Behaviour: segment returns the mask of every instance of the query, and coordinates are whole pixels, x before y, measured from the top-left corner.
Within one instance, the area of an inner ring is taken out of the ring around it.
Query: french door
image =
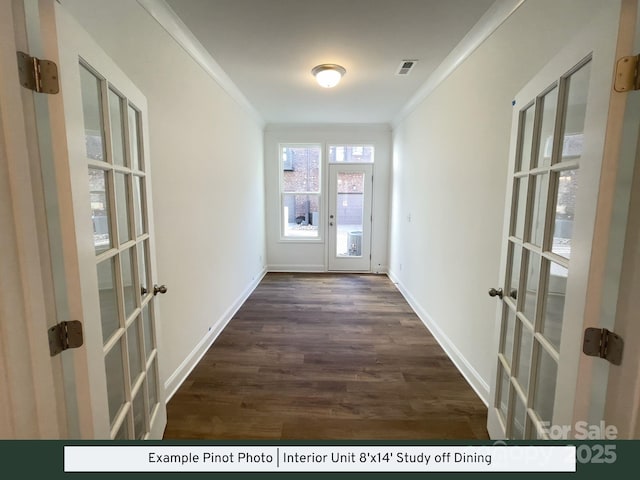
[[[67,271],[67,295],[72,309],[80,314],[84,327],[84,346],[74,357],[73,366],[66,370],[67,383],[71,386],[67,396],[77,399],[79,435],[99,438],[126,439],[162,438],[166,420],[164,389],[159,378],[158,323],[159,307],[156,294],[166,292],[166,288],[154,284],[155,262],[150,174],[151,161],[148,138],[148,121],[146,99],[137,88],[62,7],[55,3],[56,39],[58,50],[64,116],[52,119],[52,128],[66,133],[66,146],[61,138],[56,139],[58,149],[66,149],[68,156],[58,159],[58,187],[67,182],[70,192],[60,192],[69,199],[73,224],[61,225],[66,251],[63,268]],[[51,17],[43,16],[42,22],[51,21]]]
[[[496,369],[488,420],[488,429],[491,437],[517,439],[548,438],[552,426],[573,426],[574,400],[582,393],[578,373],[589,283],[589,270],[593,257],[602,253],[592,251],[601,172],[615,45],[615,35],[609,32],[579,38],[560,52],[515,98],[508,182],[508,193],[502,281],[499,288],[492,288],[489,293],[500,300],[498,315],[499,335]]]
[[[369,271],[371,260],[370,256],[371,242],[371,206],[372,174],[373,166],[369,164],[329,164],[329,205],[328,234],[329,256],[328,265],[330,271]]]

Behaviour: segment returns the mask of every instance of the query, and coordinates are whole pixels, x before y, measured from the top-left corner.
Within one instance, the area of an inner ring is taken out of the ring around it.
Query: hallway
[[[388,278],[383,275],[288,274],[270,273],[262,281],[167,405],[168,419],[164,439],[486,439],[486,408]]]

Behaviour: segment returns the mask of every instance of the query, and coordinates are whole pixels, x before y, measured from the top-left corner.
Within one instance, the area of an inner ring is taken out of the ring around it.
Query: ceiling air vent
[[[417,62],[417,60],[403,60],[400,64],[396,72],[396,75],[409,75],[411,71],[414,67]]]

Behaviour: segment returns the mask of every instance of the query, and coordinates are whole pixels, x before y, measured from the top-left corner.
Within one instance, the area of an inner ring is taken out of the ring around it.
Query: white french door
[[[519,439],[548,438],[551,426],[572,426],[575,398],[584,393],[585,379],[578,378],[587,296],[594,292],[589,270],[593,259],[604,254],[593,250],[593,241],[599,227],[596,221],[605,138],[617,29],[583,33],[557,55],[515,98],[512,129],[502,271],[500,288],[492,288],[489,294],[501,300],[498,313],[499,335],[496,369],[488,415],[488,429],[491,437]]]
[[[329,164],[329,198],[328,233],[329,257],[328,265],[330,271],[369,271],[371,262],[370,254],[371,248],[371,197],[373,164]]]
[[[38,22],[43,44],[47,46],[49,57],[58,61],[61,95],[49,97],[48,126],[39,119],[38,128],[50,128],[55,175],[44,178],[45,188],[57,193],[58,215],[49,222],[57,232],[51,234],[52,242],[60,240],[63,257],[54,262],[54,276],[65,280],[56,283],[57,297],[67,303],[70,317],[83,322],[84,342],[83,347],[63,352],[67,403],[71,435],[86,438],[137,439],[161,439],[166,423],[164,389],[159,376],[158,293],[166,293],[166,287],[154,285],[155,265],[147,106],[145,97],[67,12],[55,2],[43,1],[31,14],[30,22]]]

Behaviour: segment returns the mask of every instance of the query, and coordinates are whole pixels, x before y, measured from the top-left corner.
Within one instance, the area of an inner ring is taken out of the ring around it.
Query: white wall
[[[266,256],[265,244],[263,146],[262,127],[253,115],[240,106],[209,76],[187,54],[136,1],[65,0],[64,5],[90,33],[147,97],[149,111],[153,196],[157,265],[154,281],[168,285],[168,293],[158,298],[162,343],[160,347],[161,376],[171,394],[263,274]]]
[[[394,129],[391,239],[390,244],[390,274],[478,393],[488,402],[489,384],[495,364],[494,339],[496,301],[487,295],[488,287],[498,286],[509,145],[513,97],[536,72],[550,60],[567,41],[601,9],[611,8],[613,4],[597,0],[537,0],[526,2],[445,81]]]
[[[273,271],[327,271],[327,247],[328,241],[325,234],[320,242],[281,240],[280,223],[280,199],[279,186],[280,164],[278,145],[282,143],[311,143],[320,144],[323,148],[321,173],[322,177],[322,202],[321,223],[326,226],[328,203],[328,174],[326,148],[328,144],[366,144],[375,146],[374,183],[372,205],[373,216],[372,231],[372,253],[371,267],[372,271],[387,272],[388,244],[389,200],[391,154],[391,131],[388,125],[361,125],[357,126],[339,125],[268,125],[265,130],[264,147],[266,186],[266,221],[268,270]]]

